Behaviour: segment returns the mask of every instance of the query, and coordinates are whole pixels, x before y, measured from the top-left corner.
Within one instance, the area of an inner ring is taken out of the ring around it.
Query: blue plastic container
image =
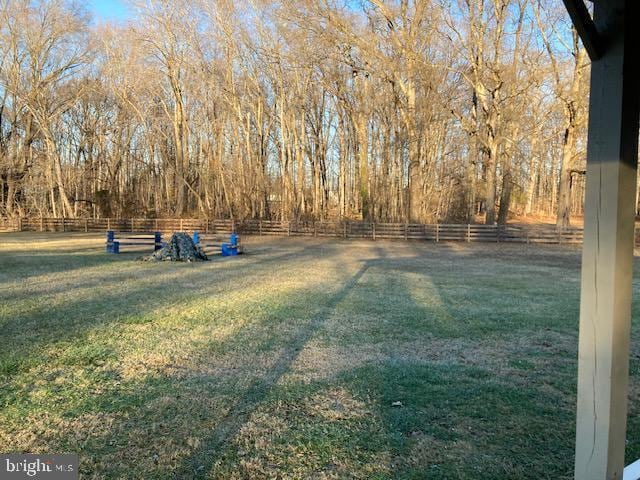
[[[114,246],[115,234],[115,232],[111,230],[107,231],[107,237],[106,252],[109,253],[114,253],[113,250]]]
[[[238,250],[237,245],[233,245],[228,243],[222,243],[221,253],[223,257],[233,256],[237,256],[238,254]]]

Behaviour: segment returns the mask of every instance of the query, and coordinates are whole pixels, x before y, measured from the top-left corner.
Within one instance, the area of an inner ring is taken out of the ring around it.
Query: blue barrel
[[[111,230],[110,230],[108,231],[107,232],[107,237],[106,252],[109,253],[115,253],[113,252],[113,248],[115,237],[115,232]]]
[[[194,231],[193,236],[193,240],[194,244],[198,245],[200,241],[199,234],[197,231]]]
[[[236,232],[233,232],[230,237],[230,245],[233,246],[237,246],[238,244],[238,236]]]

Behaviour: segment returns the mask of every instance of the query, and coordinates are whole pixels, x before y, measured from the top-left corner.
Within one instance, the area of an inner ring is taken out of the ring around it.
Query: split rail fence
[[[380,239],[417,240],[439,242],[453,241],[460,242],[507,242],[535,244],[582,244],[583,233],[581,228],[574,228],[559,229],[554,226],[509,225],[505,226],[488,225],[440,224],[378,223],[355,221],[324,221],[313,222],[250,220],[239,221],[202,219],[77,219],[37,217],[25,217],[23,218],[0,218],[0,232],[105,232],[109,230],[124,232],[155,232],[170,233],[178,231],[227,234],[234,230],[243,235],[329,237],[348,239]],[[636,246],[640,246],[640,229],[636,229]]]

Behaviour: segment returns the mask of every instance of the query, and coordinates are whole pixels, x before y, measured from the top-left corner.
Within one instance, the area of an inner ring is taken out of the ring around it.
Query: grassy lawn
[[[324,241],[309,239],[249,239],[246,256],[200,264],[152,264],[135,262],[136,254],[105,255],[102,236],[1,234],[0,247],[0,451],[80,453],[82,478],[129,479],[247,478],[558,479],[572,478],[580,255],[576,249],[527,246]],[[628,461],[640,458],[640,349],[634,324]],[[634,302],[634,316],[638,318],[640,303]]]

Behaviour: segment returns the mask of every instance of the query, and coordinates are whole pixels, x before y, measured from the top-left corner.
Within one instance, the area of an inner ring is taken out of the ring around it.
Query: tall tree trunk
[[[486,218],[485,223],[488,225],[494,225],[496,218],[495,212],[496,196],[497,159],[498,145],[495,137],[491,136],[489,141],[486,158],[486,210]]]
[[[356,117],[357,150],[358,156],[359,182],[359,195],[361,203],[361,207],[362,217],[364,220],[368,219],[370,214],[369,209],[370,204],[369,189],[368,154],[368,124],[367,119],[364,113],[359,112]]]
[[[510,165],[503,175],[502,184],[502,188],[500,202],[500,207],[498,217],[498,225],[506,225],[508,220],[508,216],[511,202],[513,185],[512,180],[510,169]]]

